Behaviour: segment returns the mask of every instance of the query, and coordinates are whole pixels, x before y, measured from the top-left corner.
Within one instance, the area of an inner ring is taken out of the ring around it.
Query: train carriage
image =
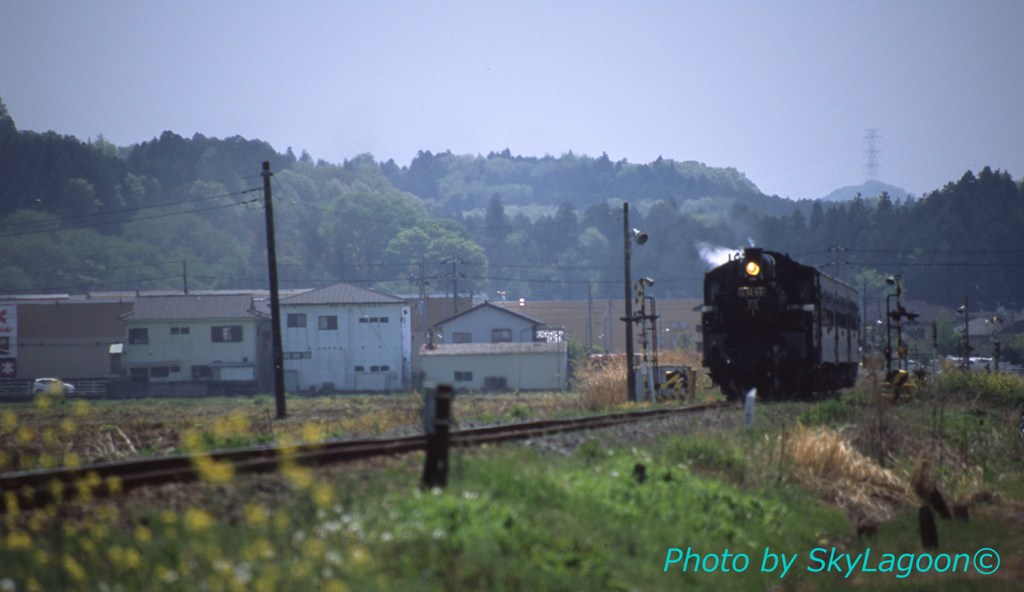
[[[771,399],[810,396],[851,386],[855,383],[859,359],[859,315],[856,290],[813,267],[798,263],[785,254],[751,247],[725,264],[708,271],[705,277],[702,321],[704,361],[712,379],[729,399],[739,398],[751,388],[757,388],[759,396]]]

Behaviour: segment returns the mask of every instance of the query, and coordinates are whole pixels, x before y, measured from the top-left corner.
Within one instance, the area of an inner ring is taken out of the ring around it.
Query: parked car
[[[43,393],[50,394],[55,394],[70,395],[75,393],[75,387],[71,384],[63,381],[57,378],[36,378],[31,386],[31,394],[35,395]]]

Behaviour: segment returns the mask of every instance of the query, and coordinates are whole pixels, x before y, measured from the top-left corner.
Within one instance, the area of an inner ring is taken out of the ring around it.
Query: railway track
[[[199,480],[210,467],[229,467],[230,474],[270,472],[290,464],[317,465],[348,462],[380,456],[388,456],[425,450],[428,438],[423,434],[385,439],[331,440],[318,443],[217,451],[188,455],[157,457],[93,464],[82,467],[20,472],[0,476],[0,513],[43,507],[64,500],[91,499],[129,491],[138,487]],[[723,402],[685,407],[664,408],[561,419],[542,420],[457,430],[450,433],[452,446],[468,446],[533,438],[557,433],[597,429],[671,415],[690,413],[721,407]]]

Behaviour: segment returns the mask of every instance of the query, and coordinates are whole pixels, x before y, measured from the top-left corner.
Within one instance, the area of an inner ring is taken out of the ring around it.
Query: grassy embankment
[[[1022,574],[1021,501],[1024,497],[1024,445],[1015,431],[1016,407],[1024,396],[1020,378],[953,374],[918,388],[912,400],[893,405],[868,380],[863,387],[818,405],[788,404],[761,408],[755,429],[739,429],[740,410],[724,412],[731,428],[694,431],[645,448],[606,446],[594,438],[565,456],[513,446],[455,453],[448,489],[422,492],[417,486],[421,459],[417,455],[377,468],[363,466],[328,470],[286,466],[277,478],[244,478],[209,466],[205,484],[182,491],[170,487],[131,498],[5,515],[0,532],[0,585],[1,589],[246,590],[315,589],[332,590],[463,589],[508,590],[792,589],[824,589],[853,583],[863,588],[1014,589]],[[972,553],[985,546],[1000,552],[1002,563],[995,575],[916,573],[813,573],[812,550],[833,548],[855,555],[870,548],[876,569],[882,553],[921,555],[915,490],[935,484],[950,502],[970,502],[971,522],[939,521],[939,553]],[[227,414],[195,413],[174,446],[185,451],[287,433],[306,440],[347,431],[315,420],[274,422],[255,414]],[[90,410],[79,408],[33,437],[63,450],[78,432],[76,418],[91,426]],[[26,436],[5,411],[0,436],[8,444]],[[530,401],[513,399],[505,408],[478,413],[516,418]],[[766,559],[766,551],[796,558],[785,576]],[[121,425],[106,431],[113,446],[134,437]],[[643,484],[632,475],[637,464],[646,467]],[[68,462],[54,449],[52,464]],[[690,551],[691,561],[668,562]],[[702,569],[697,571],[692,554],[701,554]],[[585,390],[574,404],[588,406]]]

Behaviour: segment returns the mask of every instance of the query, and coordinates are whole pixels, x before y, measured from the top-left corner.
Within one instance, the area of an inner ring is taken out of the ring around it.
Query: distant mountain
[[[833,191],[820,199],[827,201],[848,201],[854,199],[859,193],[861,197],[866,199],[879,196],[884,192],[888,193],[892,200],[896,200],[905,201],[908,193],[905,189],[891,185],[875,180],[869,180],[859,185],[842,187]]]

